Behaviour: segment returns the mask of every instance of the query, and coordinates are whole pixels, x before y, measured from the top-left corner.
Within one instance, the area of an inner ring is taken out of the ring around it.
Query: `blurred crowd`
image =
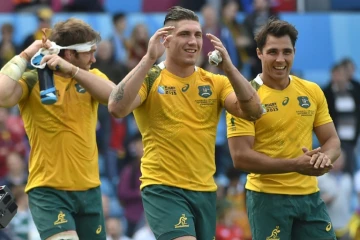
[[[146,223],[143,213],[140,191],[140,163],[143,152],[141,138],[133,115],[117,120],[109,114],[106,106],[99,106],[98,116],[97,137],[102,192],[108,240],[148,240],[155,239]],[[328,102],[330,112],[342,142],[343,151],[333,170],[324,176],[319,177],[319,185],[323,199],[328,206],[334,228],[338,231],[339,239],[359,239],[360,213],[357,209],[358,203],[357,197],[360,193],[360,175],[357,152],[357,147],[360,128],[360,105],[358,95],[360,88],[359,80],[354,78],[355,66],[351,59],[346,58],[335,64],[331,70],[331,78],[328,85],[323,89]],[[209,1],[183,1],[172,1],[199,12],[203,18],[203,33],[209,32],[219,37],[226,47],[234,64],[250,80],[261,72],[261,64],[256,54],[254,34],[270,17],[278,17],[277,11],[282,11],[276,1],[262,0],[232,0],[220,1],[220,11]],[[0,108],[0,185],[6,185],[11,188],[18,205],[18,213],[4,231],[0,231],[0,239],[25,240],[33,240],[40,239],[32,220],[28,207],[27,196],[23,191],[27,181],[27,157],[30,150],[26,134],[17,107],[9,109]],[[251,234],[246,212],[244,186],[246,179],[246,173],[233,169],[227,144],[225,116],[223,112],[219,123],[215,150],[217,171],[215,176],[218,186],[218,221],[216,233],[216,240],[251,240]],[[96,62],[92,67],[99,69],[117,84],[140,60],[147,50],[147,45],[150,38],[146,24],[138,24],[132,30],[130,37],[125,37],[124,31],[127,27],[126,13],[115,13],[113,17],[113,36],[108,39],[103,39],[99,45],[96,55]],[[16,45],[13,40],[14,25],[8,23],[1,25],[0,54],[0,67],[36,39],[42,39],[42,28],[51,28],[51,19],[54,13],[60,11],[103,11],[103,0],[68,0],[50,1],[13,0],[12,8],[16,11],[34,11],[38,20],[38,30],[24,39],[21,46]],[[203,52],[197,65],[213,72],[220,72],[208,63],[207,53],[213,50],[213,46],[204,35]],[[239,10],[246,13],[244,21],[239,21],[236,17]],[[292,8],[295,1],[288,0],[288,9]]]

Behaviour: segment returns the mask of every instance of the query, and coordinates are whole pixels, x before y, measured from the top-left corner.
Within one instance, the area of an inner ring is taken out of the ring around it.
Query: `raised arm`
[[[238,136],[228,138],[229,148],[233,162],[235,168],[248,172],[262,174],[276,174],[292,172],[297,172],[301,174],[314,176],[318,176],[322,175],[331,169],[332,166],[327,167],[320,169],[315,169],[310,162],[312,155],[319,153],[321,149],[319,148],[313,150],[303,154],[299,157],[292,159],[282,159],[272,158],[266,155],[253,150],[254,138],[253,136]]]
[[[0,107],[12,107],[18,103],[22,95],[22,89],[20,83],[18,82],[26,69],[27,65],[31,58],[43,45],[42,41],[38,40],[33,43],[19,55],[17,55],[4,65],[0,72]]]
[[[107,105],[110,94],[115,85],[114,83],[110,81],[88,71],[80,68],[74,65],[68,61],[61,57],[56,54],[47,55],[42,58],[41,64],[46,63],[49,68],[55,71],[57,70],[62,72],[73,78],[83,87],[87,90],[92,97],[102,104]]]
[[[114,117],[121,118],[126,116],[130,113],[137,107],[140,105],[140,98],[138,93],[144,80],[146,75],[157,59],[163,55],[165,48],[163,44],[171,38],[171,35],[168,35],[169,31],[175,28],[172,26],[168,26],[160,29],[156,31],[154,35],[150,38],[147,52],[146,54],[134,69],[131,70],[125,77],[112,91],[109,101],[109,106],[108,104],[109,111]],[[164,38],[164,42],[159,41]]]
[[[213,35],[208,33],[207,36],[213,44],[215,49],[219,51],[222,57],[222,62],[218,65],[223,71],[230,81],[235,93],[229,95],[225,101],[225,109],[230,113],[235,116],[243,118],[252,121],[256,120],[261,117],[263,112],[260,100],[255,90],[248,81],[238,70],[233,64],[227,51],[220,39]]]

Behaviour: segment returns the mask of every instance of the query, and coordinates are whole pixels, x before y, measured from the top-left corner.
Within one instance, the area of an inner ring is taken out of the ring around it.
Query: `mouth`
[[[274,66],[273,68],[276,70],[285,70],[286,68],[286,66]]]
[[[185,49],[186,52],[191,54],[195,54],[197,51],[198,50],[192,49]]]

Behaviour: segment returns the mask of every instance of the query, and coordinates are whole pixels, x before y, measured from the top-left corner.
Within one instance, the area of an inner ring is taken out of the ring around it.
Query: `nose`
[[[279,53],[276,60],[278,62],[284,62],[285,61],[285,57],[284,57],[283,53]]]
[[[188,42],[189,45],[193,45],[196,44],[196,37],[194,36],[190,36],[190,38]]]
[[[94,63],[96,62],[95,54],[93,53],[91,57],[91,62]]]

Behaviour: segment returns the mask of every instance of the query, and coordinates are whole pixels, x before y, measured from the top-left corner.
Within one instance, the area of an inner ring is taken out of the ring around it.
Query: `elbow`
[[[245,162],[245,160],[243,154],[242,155],[240,151],[238,151],[232,154],[231,155],[233,161],[233,165],[235,169],[241,170],[243,171],[247,171],[247,170],[244,164]]]
[[[122,107],[117,106],[116,104],[110,101],[108,105],[108,110],[111,115],[116,118],[123,118],[127,116],[128,114],[128,113],[127,109],[126,109]]]
[[[261,117],[263,113],[262,107],[260,110],[256,109],[256,111],[249,111],[249,112],[245,114],[244,118],[249,121],[255,121],[261,118]]]

